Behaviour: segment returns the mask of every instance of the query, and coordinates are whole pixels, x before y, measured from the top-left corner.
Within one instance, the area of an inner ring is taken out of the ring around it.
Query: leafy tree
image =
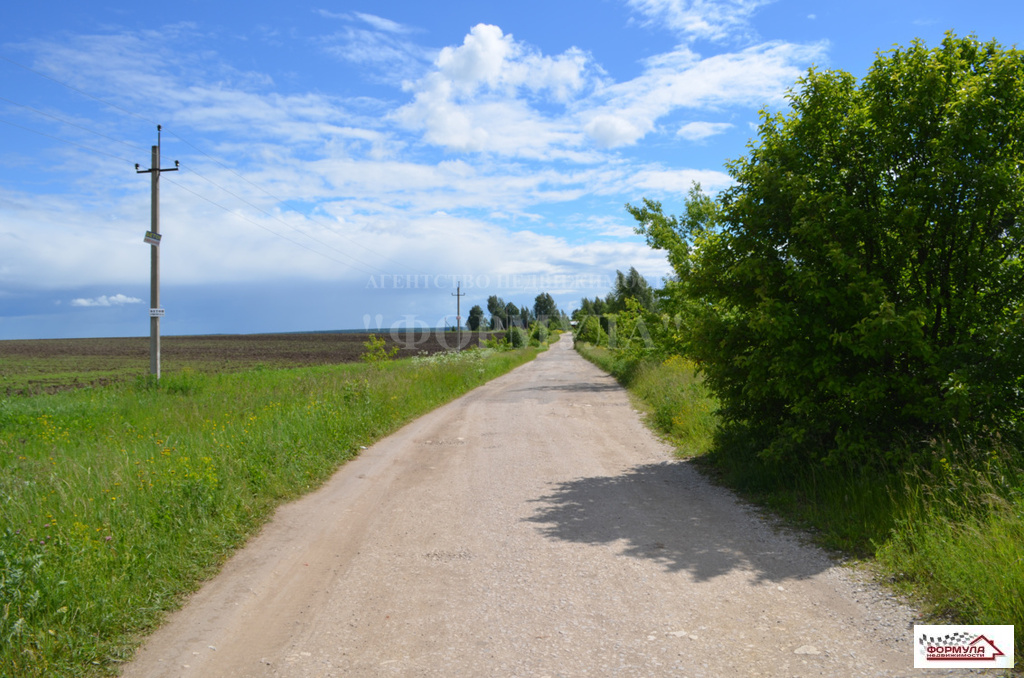
[[[1019,434],[1024,401],[1024,262],[1021,257],[1024,227],[1024,52],[949,34],[939,48],[928,49],[920,43],[879,56],[860,87],[849,73],[810,71],[789,96],[792,109],[787,115],[763,113],[757,145],[727,167],[736,184],[713,201],[694,188],[682,217],[666,217],[656,201],[629,208],[652,247],[667,249],[677,278],[668,293],[676,310],[687,316],[690,333],[684,344],[719,397],[725,437],[737,449],[778,461],[902,465],[912,461],[913,443],[938,436],[970,441]]]
[[[480,330],[484,317],[484,310],[478,305],[474,305],[469,312],[467,320],[467,327],[472,331],[476,331]]]
[[[507,327],[507,316],[505,311],[506,305],[503,299],[495,295],[491,295],[488,299],[487,304],[488,311],[491,315],[491,322],[490,326],[492,330],[497,329],[501,329]]]
[[[533,322],[534,318],[530,309],[525,306],[519,308],[520,327],[527,328]]]
[[[507,321],[507,327],[510,328],[514,326],[520,326],[521,323],[520,318],[520,310],[512,301],[506,304],[504,310],[504,314]]]
[[[608,308],[607,312],[620,312],[627,308],[626,299],[634,299],[646,310],[653,310],[655,301],[654,292],[644,277],[634,267],[630,267],[628,273],[624,274],[620,271],[616,270],[616,279],[613,290],[608,296],[606,301]]]
[[[538,320],[544,320],[552,318],[559,314],[558,308],[556,302],[550,294],[545,292],[536,296],[535,301],[534,300],[533,313]]]
[[[601,326],[597,316],[589,315],[582,320],[575,337],[575,341],[589,343],[595,345],[599,345],[606,342],[607,337]]]

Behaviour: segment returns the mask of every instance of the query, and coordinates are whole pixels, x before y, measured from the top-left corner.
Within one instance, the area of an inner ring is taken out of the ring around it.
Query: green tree
[[[520,326],[524,328],[528,328],[535,318],[529,308],[525,306],[519,307]]]
[[[485,315],[483,309],[478,305],[474,305],[469,312],[467,320],[467,327],[472,331],[477,331],[481,329]]]
[[[503,329],[507,327],[507,318],[505,310],[506,305],[503,299],[495,295],[491,295],[488,299],[487,304],[488,311],[491,315],[491,322],[490,327],[492,330],[497,329]]]
[[[520,309],[512,302],[508,302],[504,309],[504,314],[507,321],[506,325],[509,329],[514,326],[521,326],[520,313]]]
[[[542,322],[559,315],[557,304],[551,295],[547,292],[538,295],[535,299],[533,309],[534,316]]]
[[[692,191],[683,217],[666,217],[655,201],[629,208],[651,245],[667,249],[678,279],[669,295],[691,320],[685,348],[699,363],[721,403],[725,437],[737,448],[780,461],[904,465],[915,442],[939,436],[970,440],[1020,434],[1024,399],[1024,263],[1020,257],[1024,233],[1024,53],[948,34],[938,49],[928,49],[920,43],[879,56],[860,87],[849,73],[810,71],[790,94],[791,113],[762,116],[758,140],[747,156],[728,164],[735,184],[713,201]]]
[[[595,345],[599,345],[606,342],[607,336],[603,330],[597,316],[591,315],[581,319],[574,341],[589,343]]]
[[[626,299],[635,299],[644,310],[653,310],[655,303],[654,292],[645,278],[633,266],[625,275],[620,271],[616,270],[616,279],[613,289],[607,297],[608,312],[620,312],[627,308]]]

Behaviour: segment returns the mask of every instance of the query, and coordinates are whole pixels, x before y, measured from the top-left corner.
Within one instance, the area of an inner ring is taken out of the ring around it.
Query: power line
[[[273,213],[269,212],[227,189],[202,174],[190,166],[184,166],[189,170],[209,183],[252,208],[277,221],[303,236],[358,263],[361,263],[376,269],[376,272],[387,273],[384,270],[365,263],[331,245],[300,230],[282,219]]]
[[[202,200],[203,200],[229,213],[236,217],[304,249],[342,265],[359,268],[363,271],[372,275],[375,271],[370,270],[358,263],[345,262],[310,247],[298,241],[294,240],[263,225],[220,204],[213,200],[194,191],[182,184],[169,179],[164,180],[174,185]]]
[[[29,110],[39,115],[47,117],[66,125],[71,126],[89,133],[106,139],[113,142],[127,146],[135,150],[144,150],[143,148],[135,144],[114,138],[97,131],[91,129],[49,113],[4,97],[0,96],[0,100]],[[12,125],[15,123],[7,123]]]
[[[100,98],[54,78],[0,54],[0,59],[5,61],[34,74],[71,90],[81,95],[110,107],[118,110],[128,115],[150,123],[156,125],[157,123],[141,115]]]
[[[131,164],[132,160],[93,148],[78,143],[36,130],[27,127],[1,118],[0,122],[34,134],[48,138],[94,153],[102,155],[126,162]]]
[[[195,146],[172,130],[169,132],[181,141],[226,170],[278,202],[287,205],[293,202],[278,197],[221,162]],[[295,210],[309,220],[336,235],[375,255],[421,274],[426,274],[425,272],[393,259],[343,234],[338,233],[328,226],[320,222],[311,215],[303,213],[299,210]]]
[[[291,243],[341,265],[356,268],[371,275],[384,271],[380,269],[372,270],[354,258],[349,261],[342,261],[290,238],[253,220],[238,214],[229,208],[191,189],[180,183],[165,178],[166,181],[207,202],[243,220]],[[1,123],[93,153],[106,156],[127,163],[133,163],[130,159],[33,129],[4,119],[0,119]],[[296,229],[279,218],[263,210],[225,189],[192,169],[201,178],[257,210],[301,233]],[[303,234],[322,245],[344,255],[340,250],[307,235]]]
[[[27,66],[0,54],[0,59],[5,61],[36,75],[68,89],[88,98],[122,112],[130,116],[155,124],[158,124],[141,115],[98,97]],[[222,167],[250,185],[272,198],[279,203],[288,205],[291,201],[279,198],[262,187],[256,184],[196,146],[178,134],[173,130],[168,130],[170,134],[196,151]],[[336,232],[335,230],[320,222],[311,215],[303,214],[303,216],[313,223],[329,231],[333,234],[344,239],[370,253],[403,267],[418,273],[425,274],[425,272],[402,262],[399,262],[341,233]],[[72,123],[67,123],[89,132],[109,138],[102,134],[79,126]],[[80,146],[73,142],[69,142],[43,133],[35,132],[35,133],[69,143],[73,145]],[[317,242],[327,247],[331,247],[307,234],[302,234]],[[28,106],[5,99],[4,100],[17,105],[22,106],[31,110],[35,110]],[[16,127],[21,127],[13,123],[8,123]],[[246,201],[242,200],[253,207],[256,207]],[[340,251],[332,247],[330,248],[341,253]],[[60,120],[55,116],[49,116],[54,118]],[[379,272],[384,270],[376,268]],[[134,146],[132,147],[137,149],[140,147]],[[301,214],[300,210],[294,210]],[[106,156],[111,154],[103,153]],[[224,189],[218,186],[222,191]],[[354,257],[352,259],[358,261]],[[196,172],[197,176],[200,173]],[[225,191],[230,194],[230,191]],[[290,228],[295,229],[289,225]],[[48,115],[41,112],[44,115]],[[118,140],[110,139],[114,141]]]

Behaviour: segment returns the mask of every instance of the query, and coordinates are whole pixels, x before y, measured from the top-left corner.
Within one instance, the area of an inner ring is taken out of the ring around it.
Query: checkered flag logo
[[[919,640],[919,644],[924,645],[964,645],[968,644],[976,638],[975,634],[964,632],[957,632],[941,636],[929,636],[926,634],[922,634]]]
[[[1013,662],[1014,627],[1010,625],[974,625],[970,624],[956,625],[927,625],[915,625],[912,637],[914,664],[916,668],[927,668],[931,666],[948,666],[1012,668]],[[1001,649],[1008,648],[1009,656]]]
[[[930,646],[965,646],[971,643],[977,637],[975,634],[966,632],[956,632],[940,636],[931,636],[927,634],[922,634],[918,639],[919,651],[923,654],[927,652],[926,648]]]

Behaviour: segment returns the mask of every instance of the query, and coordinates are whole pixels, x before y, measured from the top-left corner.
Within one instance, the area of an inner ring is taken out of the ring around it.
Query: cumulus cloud
[[[142,299],[132,297],[122,294],[116,294],[111,296],[101,296],[93,298],[78,298],[74,299],[70,302],[72,306],[81,307],[108,307],[142,303]]]
[[[459,151],[487,151],[532,157],[545,156],[558,150],[579,146],[583,136],[558,108],[577,98],[593,80],[588,55],[575,47],[557,56],[547,56],[505,34],[498,26],[478,24],[465,37],[461,45],[442,49],[426,77],[405,86],[414,93],[414,100],[394,112],[393,119],[407,129],[421,131],[429,143]]]
[[[640,75],[614,83],[589,54],[575,47],[551,56],[491,25],[480,24],[449,46],[428,49],[411,42],[416,32],[378,17],[350,13],[333,17],[359,33],[335,34],[338,57],[377,64],[421,64],[392,99],[345,99],[329,90],[276,91],[269,79],[232,70],[210,49],[194,60],[179,51],[159,50],[151,63],[136,60],[146,34],[82,37],[45,48],[45,70],[94,92],[117,92],[130,105],[144,98],[167,102],[166,157],[182,159],[184,172],[166,178],[164,266],[166,282],[231,282],[281,276],[334,281],[393,269],[396,260],[429,269],[480,262],[512,241],[521,250],[525,223],[540,232],[561,233],[565,223],[594,208],[584,201],[598,197],[614,209],[643,195],[684,195],[694,179],[711,191],[730,184],[725,173],[663,167],[631,154],[605,151],[640,144],[647,134],[696,139],[725,130],[701,119],[743,119],[733,113],[775,101],[824,47],[771,43],[705,57],[684,45],[640,62]],[[148,190],[140,188],[99,201],[84,211],[80,197],[31,199],[0,190],[0,249],[9,255],[0,265],[0,282],[60,277],[63,284],[116,288],[148,280],[147,258],[138,233],[125,234],[123,224],[148,220]],[[531,266],[612,266],[623,259],[655,262],[663,253],[646,251],[644,243],[623,243],[629,228],[610,224],[589,234],[615,242],[580,243],[537,237]],[[232,167],[178,154],[173,130],[218,140],[215,154],[231,156]],[[77,307],[109,307],[142,302],[122,294],[71,301]],[[124,169],[92,161],[115,180],[94,183],[121,186]],[[453,223],[472,223],[475,239],[452,236]],[[525,262],[501,262],[511,272],[530,270]],[[365,39],[363,56],[341,50]],[[423,243],[436,243],[438,249],[425,254]]]

